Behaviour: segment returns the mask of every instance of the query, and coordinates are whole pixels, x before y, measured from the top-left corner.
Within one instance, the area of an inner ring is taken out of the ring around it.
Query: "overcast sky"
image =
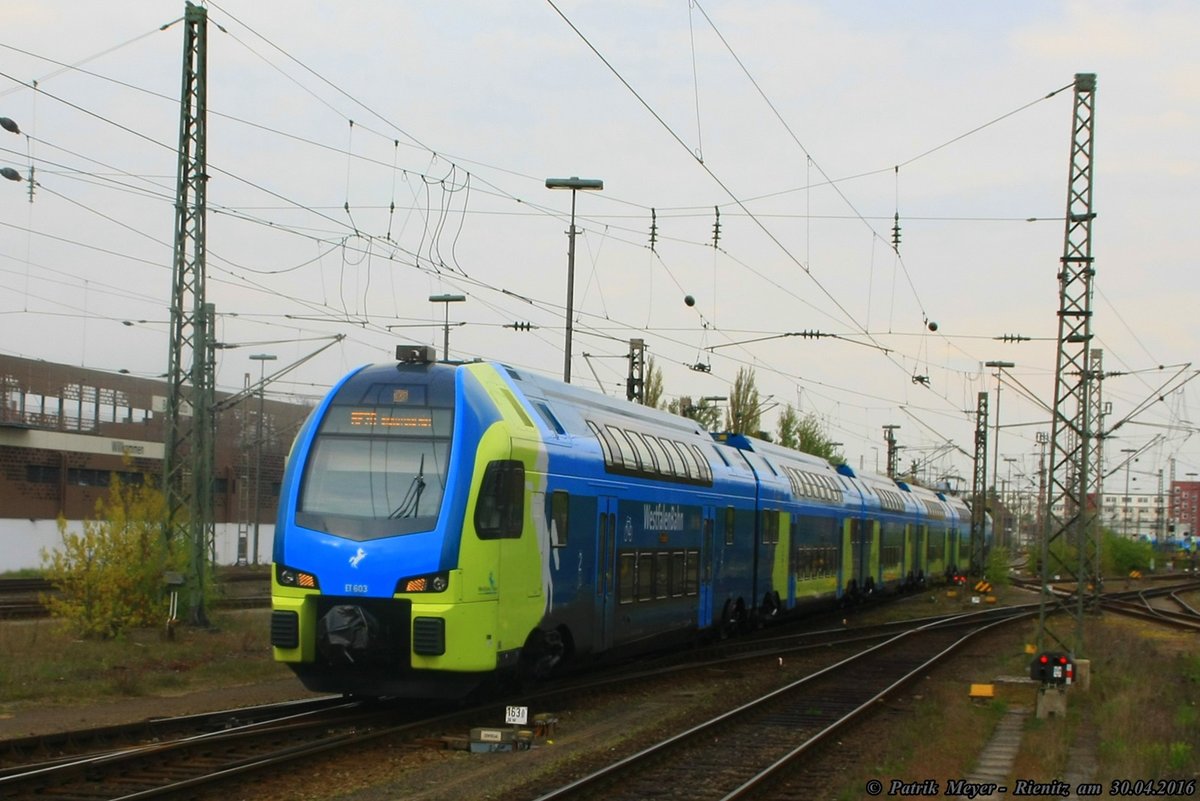
[[[986,389],[995,408],[997,378],[985,360],[1013,361],[1001,387],[1000,479],[1028,489],[1036,473],[1036,432],[1047,431],[1052,398],[1074,75],[1096,73],[1094,334],[1104,357],[1108,427],[1136,412],[1106,443],[1107,490],[1154,491],[1160,469],[1181,479],[1200,470],[1195,383],[1176,389],[1196,370],[1199,90],[1200,6],[1192,2],[733,2],[729,0],[319,3],[226,0],[208,4],[208,296],[218,313],[219,388],[235,390],[260,367],[249,355],[275,353],[281,369],[346,335],[271,387],[276,392],[316,397],[357,364],[389,359],[398,341],[442,345],[444,305],[429,303],[430,294],[463,293],[469,300],[449,306],[451,353],[562,376],[570,193],[545,189],[548,177],[602,178],[604,190],[578,194],[573,382],[622,396],[629,338],[643,337],[671,395],[726,396],[740,366],[754,367],[770,430],[783,403],[817,415],[855,467],[884,467],[883,425],[896,425],[902,466],[920,460],[923,476],[970,475],[976,395]],[[0,165],[36,172],[33,204],[26,183],[0,182],[0,351],[26,357],[156,377],[166,370],[184,3],[159,0],[110,3],[8,0],[0,49],[0,114],[19,123],[21,136],[0,131]],[[1125,448],[1144,449],[1130,471],[1118,467]],[[899,255],[891,246],[899,214]]]

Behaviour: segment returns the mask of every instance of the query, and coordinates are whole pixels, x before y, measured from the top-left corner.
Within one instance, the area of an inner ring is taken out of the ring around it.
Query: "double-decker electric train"
[[[490,677],[548,675],[561,661],[621,653],[709,635],[721,635],[814,606],[916,587],[954,575],[967,556],[971,514],[960,499],[843,466],[746,436],[710,434],[691,420],[494,363],[438,364],[430,347],[399,347],[396,362],[362,367],[342,379],[314,411],[294,442],[282,485],[273,556],[271,640],[275,659],[287,663],[310,689],[368,695],[460,697]]]

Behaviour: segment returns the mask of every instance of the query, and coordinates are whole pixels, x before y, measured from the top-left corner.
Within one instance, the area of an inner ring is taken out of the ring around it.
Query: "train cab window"
[[[725,511],[725,545],[730,546],[734,544],[734,529],[736,513],[734,507],[727,507]]]
[[[524,516],[524,464],[514,460],[501,460],[488,463],[483,477],[476,505],[474,520],[477,535],[482,539],[520,538]]]
[[[553,527],[551,534],[551,547],[564,547],[568,544],[569,524],[569,494],[564,491],[555,491],[552,495],[551,505],[553,510],[551,518]]]
[[[369,392],[357,392],[352,401],[331,403],[313,441],[297,505],[296,522],[301,525],[361,541],[434,529],[441,509],[450,461],[450,435],[453,429],[453,409],[417,405],[426,399],[425,387],[382,385],[369,387]]]

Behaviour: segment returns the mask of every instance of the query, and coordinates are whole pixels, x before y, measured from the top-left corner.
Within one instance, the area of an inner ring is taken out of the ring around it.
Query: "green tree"
[[[1135,540],[1120,536],[1114,532],[1106,530],[1102,536],[1101,564],[1103,573],[1110,576],[1127,576],[1132,570],[1149,571],[1154,556],[1153,547],[1148,541]]]
[[[59,592],[44,599],[51,615],[63,621],[77,636],[104,639],[118,637],[126,628],[161,624],[167,618],[162,579],[165,571],[181,570],[186,558],[183,548],[166,543],[163,534],[167,512],[164,494],[148,480],[141,483],[123,481],[113,473],[107,495],[96,502],[94,519],[82,521],[83,532],[69,531],[66,519],[60,516],[57,523],[62,545],[53,551],[41,550],[45,576]]]
[[[988,551],[984,568],[984,577],[995,587],[1007,586],[1010,582],[1010,560],[1007,548],[1000,546],[994,546]]]
[[[810,413],[801,418],[793,407],[789,403],[780,414],[777,424],[776,439],[782,445],[824,458],[836,464],[844,463],[844,458],[828,435],[815,414]]]
[[[664,383],[662,369],[656,365],[653,356],[647,358],[645,370],[645,382],[643,388],[643,404],[653,408],[664,408],[663,403]]]
[[[800,444],[799,427],[800,421],[795,409],[791,404],[787,404],[777,419],[776,440],[780,445],[788,448],[799,449]]]
[[[760,433],[761,401],[756,385],[756,377],[753,369],[749,367],[741,367],[738,372],[731,393],[725,419],[726,431],[756,436]]]

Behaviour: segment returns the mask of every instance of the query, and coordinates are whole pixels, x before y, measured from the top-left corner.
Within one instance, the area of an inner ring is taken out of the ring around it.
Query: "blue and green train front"
[[[487,364],[457,367],[418,360],[362,368],[346,377],[317,408],[294,443],[284,477],[274,545],[271,638],[275,660],[289,664],[309,689],[360,694],[457,697],[505,666],[514,666],[527,633],[535,629],[544,611],[539,574],[520,567],[539,564],[536,539],[519,536],[527,513],[522,502],[526,471],[538,456],[510,436],[512,406],[497,402],[504,382]]]

